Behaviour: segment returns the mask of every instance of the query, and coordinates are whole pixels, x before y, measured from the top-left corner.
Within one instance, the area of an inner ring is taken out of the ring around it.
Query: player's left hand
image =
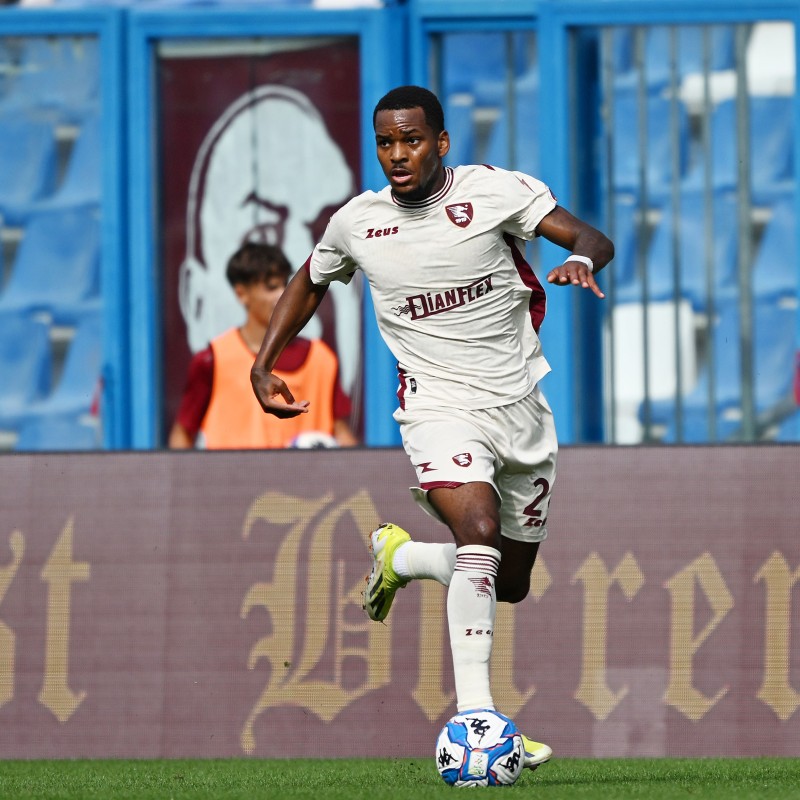
[[[605,295],[600,288],[593,274],[589,269],[587,265],[582,262],[569,260],[553,269],[547,274],[547,281],[552,284],[559,285],[573,285],[591,289],[596,296],[602,299]]]

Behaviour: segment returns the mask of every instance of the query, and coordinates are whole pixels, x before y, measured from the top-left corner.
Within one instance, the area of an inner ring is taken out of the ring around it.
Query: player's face
[[[260,281],[247,286],[236,286],[236,293],[240,301],[247,311],[249,316],[265,327],[268,326],[276,305],[286,287],[286,282],[282,277],[274,276],[265,281]]]
[[[444,184],[443,156],[449,151],[449,137],[446,131],[436,134],[426,121],[424,110],[417,108],[379,111],[376,116],[375,130],[378,159],[395,195],[407,200],[422,200],[437,192]]]

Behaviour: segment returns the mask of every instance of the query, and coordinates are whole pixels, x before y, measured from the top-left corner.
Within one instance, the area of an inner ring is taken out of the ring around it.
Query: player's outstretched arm
[[[255,394],[264,411],[282,418],[294,417],[302,413],[307,413],[308,401],[296,401],[287,385],[271,371],[283,349],[302,329],[317,309],[327,290],[327,286],[317,286],[311,280],[306,268],[301,268],[291,280],[276,306],[263,341],[250,373],[251,384]]]
[[[614,255],[614,245],[603,233],[574,216],[564,208],[557,207],[540,222],[537,232],[549,240],[570,251],[572,255],[582,257],[591,261],[591,269],[588,261],[567,258],[564,263],[550,271],[547,276],[547,282],[557,285],[577,285],[590,289],[600,298],[605,297],[594,276],[610,262]]]

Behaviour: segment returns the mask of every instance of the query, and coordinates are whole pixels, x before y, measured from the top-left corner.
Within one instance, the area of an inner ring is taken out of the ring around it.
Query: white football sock
[[[457,549],[455,567],[449,587],[447,598],[447,610],[457,701],[458,712],[482,708],[494,708],[489,679],[489,665],[492,647],[496,607],[495,582],[501,555],[495,548],[479,545],[467,545]]]
[[[398,548],[393,556],[392,567],[399,577],[410,579],[434,579],[445,586],[449,586],[456,563],[456,545],[452,543],[445,544],[411,541],[405,543]]]

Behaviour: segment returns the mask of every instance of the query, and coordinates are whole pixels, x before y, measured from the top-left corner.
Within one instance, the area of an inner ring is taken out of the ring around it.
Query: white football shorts
[[[547,537],[547,519],[552,487],[556,478],[557,440],[552,412],[538,385],[530,395],[515,403],[495,408],[468,410],[449,408],[396,411],[394,417],[399,424],[404,447],[417,473],[419,487],[410,487],[414,499],[432,517],[441,520],[427,499],[427,492],[438,487],[454,488],[470,482],[486,482],[493,486],[501,501],[501,530],[504,537],[527,542],[540,542]]]

